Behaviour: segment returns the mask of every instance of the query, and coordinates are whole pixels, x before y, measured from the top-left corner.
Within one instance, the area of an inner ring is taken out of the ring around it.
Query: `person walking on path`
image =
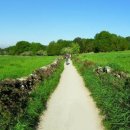
[[[39,124],[37,128],[37,130],[104,130],[104,128],[102,122],[102,117],[101,117],[94,101],[91,96],[91,94],[87,88],[86,88],[82,78],[79,74],[76,69],[73,65],[71,60],[69,60],[69,66],[65,65],[64,68],[64,70],[61,76],[60,81],[56,89],[52,95],[51,96],[47,104],[47,110],[41,115]]]
[[[66,65],[69,65],[69,61],[70,55],[68,54],[65,55]]]

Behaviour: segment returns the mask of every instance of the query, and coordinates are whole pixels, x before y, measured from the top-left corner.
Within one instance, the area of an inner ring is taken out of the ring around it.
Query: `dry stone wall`
[[[43,81],[48,78],[48,77],[52,75],[52,74],[58,67],[60,65],[61,59],[57,59],[51,64],[44,67],[42,67],[36,70],[31,74],[29,76],[15,79],[6,79],[0,82],[0,127],[4,129],[8,129],[8,125],[11,125],[11,122],[15,120],[17,120],[17,118],[21,116],[23,112],[27,105],[29,95],[34,87],[39,83],[42,81]]]

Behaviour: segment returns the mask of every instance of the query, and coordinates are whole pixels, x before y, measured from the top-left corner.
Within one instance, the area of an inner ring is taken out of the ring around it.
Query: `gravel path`
[[[70,63],[69,65],[65,65],[65,68],[61,76],[61,78],[58,86],[54,93],[52,95],[49,101],[48,100],[47,111],[41,116],[39,125],[37,130],[102,130],[104,129],[101,122],[101,117],[99,116],[99,112],[91,96],[90,97],[90,92],[86,89],[83,81],[81,77],[78,73],[77,71],[70,61]]]

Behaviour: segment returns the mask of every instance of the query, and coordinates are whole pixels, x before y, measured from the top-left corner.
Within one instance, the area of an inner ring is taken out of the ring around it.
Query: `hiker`
[[[69,61],[70,55],[68,54],[65,55],[66,65],[69,65]]]

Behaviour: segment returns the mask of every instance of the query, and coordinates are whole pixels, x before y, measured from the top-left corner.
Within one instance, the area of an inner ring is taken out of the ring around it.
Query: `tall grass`
[[[42,57],[36,56],[0,56],[0,80],[2,80],[6,78],[18,78],[24,76],[28,76],[26,75],[33,73],[31,72],[41,67],[49,64],[55,59],[57,58],[53,56],[46,56]]]

